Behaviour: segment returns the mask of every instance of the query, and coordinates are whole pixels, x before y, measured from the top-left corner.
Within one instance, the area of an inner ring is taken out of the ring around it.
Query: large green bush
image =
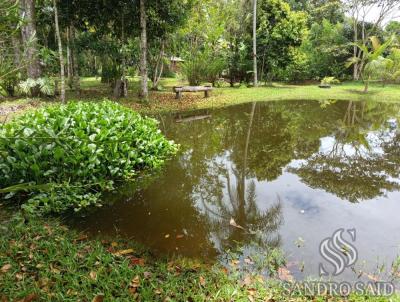
[[[48,213],[65,211],[69,209],[79,210],[94,205],[100,205],[100,191],[114,189],[115,182],[133,179],[140,171],[160,167],[168,156],[176,152],[177,146],[162,135],[155,120],[141,116],[137,113],[109,101],[98,103],[70,103],[64,106],[54,106],[28,113],[0,127],[0,188],[17,185],[18,190],[7,194],[4,198],[25,201],[24,208],[32,212]]]

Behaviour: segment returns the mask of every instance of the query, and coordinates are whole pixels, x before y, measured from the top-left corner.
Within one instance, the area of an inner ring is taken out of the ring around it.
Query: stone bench
[[[210,86],[176,86],[172,88],[174,89],[173,90],[176,94],[176,99],[181,99],[183,92],[199,92],[204,91],[204,96],[205,98],[209,97],[210,93],[210,90],[211,92],[213,88]]]

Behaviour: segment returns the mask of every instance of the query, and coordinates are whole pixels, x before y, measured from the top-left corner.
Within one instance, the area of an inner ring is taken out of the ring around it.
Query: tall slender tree
[[[140,0],[140,27],[141,31],[140,42],[140,70],[141,82],[140,97],[144,99],[148,99],[148,85],[147,62],[147,34],[146,13],[145,0]]]
[[[60,98],[63,103],[65,103],[65,75],[64,73],[65,65],[64,61],[62,44],[59,26],[58,12],[57,7],[57,0],[53,0],[53,4],[55,23],[56,36],[57,38],[59,55],[60,69],[60,73],[61,89]]]
[[[257,19],[257,0],[253,0],[253,63],[254,83],[254,87],[257,87],[258,85],[257,65]]]

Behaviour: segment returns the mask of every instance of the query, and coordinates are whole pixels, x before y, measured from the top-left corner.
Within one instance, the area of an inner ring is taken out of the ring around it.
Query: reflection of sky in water
[[[278,179],[271,181],[257,181],[257,179],[246,179],[246,185],[251,181],[255,182],[258,209],[262,212],[267,211],[271,204],[278,199],[282,200],[284,223],[279,230],[282,237],[283,249],[293,265],[305,264],[305,275],[317,277],[319,262],[324,262],[318,253],[320,241],[329,236],[338,228],[350,229],[355,228],[357,232],[357,239],[355,244],[359,252],[358,270],[373,271],[376,267],[374,260],[381,264],[390,265],[400,251],[400,236],[398,218],[400,207],[400,192],[390,192],[381,197],[355,204],[351,203],[321,189],[311,188],[304,184],[298,176],[288,172],[284,172]],[[339,148],[343,155],[349,157],[360,156],[364,158],[370,158],[383,155],[384,151],[381,145],[394,139],[396,132],[396,123],[392,119],[390,128],[383,131],[370,132],[365,135],[368,148],[362,145],[356,148],[350,144],[340,144]],[[320,147],[318,153],[328,155],[334,148],[338,141],[332,136],[320,138]],[[227,169],[232,180],[235,176],[232,172],[232,163],[228,161],[230,157],[226,155],[212,161],[228,168]],[[206,214],[210,209],[214,212],[218,212],[218,208],[211,205],[205,208],[203,202],[197,201],[196,205],[200,211]],[[286,167],[298,168],[307,163],[306,159],[292,160]],[[227,199],[226,178],[219,178],[224,185],[223,194],[227,208],[231,208]],[[216,248],[221,250],[220,237],[210,233],[211,238]],[[353,272],[346,272],[343,277],[354,278]],[[387,180],[400,183],[399,178],[387,177]],[[221,217],[215,216],[211,219],[216,219],[222,222]],[[299,239],[305,243],[298,246]],[[246,248],[244,252],[250,252]],[[335,168],[337,173],[340,169]]]

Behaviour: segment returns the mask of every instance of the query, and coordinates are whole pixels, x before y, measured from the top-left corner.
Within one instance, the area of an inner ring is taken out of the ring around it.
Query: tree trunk
[[[366,78],[364,90],[363,92],[366,93],[368,92],[369,84],[369,77],[367,80]]]
[[[67,81],[68,85],[72,90],[73,77],[72,62],[71,43],[71,38],[70,29],[68,26],[66,30],[67,32],[66,36],[67,40],[67,46],[66,44],[67,52],[67,76],[68,80]]]
[[[140,0],[140,26],[141,30],[140,45],[140,69],[141,83],[141,87],[139,95],[141,98],[148,99],[148,90],[147,59],[147,38],[146,17],[145,0]]]
[[[76,47],[75,40],[75,28],[73,24],[71,24],[69,30],[70,34],[71,48],[71,55],[72,67],[73,81],[72,85],[75,92],[79,95],[80,93],[80,83],[79,68],[79,64]]]
[[[62,43],[60,33],[58,17],[57,3],[55,2],[58,0],[53,0],[54,11],[55,25],[56,34],[58,45],[59,55],[60,67],[60,71],[61,91],[60,98],[63,104],[64,102],[65,104],[65,80],[64,69],[65,67],[63,54]]]
[[[159,55],[157,59],[156,66],[154,73],[152,89],[156,90],[158,89],[158,85],[162,76],[163,71],[164,67],[164,53],[165,43],[163,40],[161,43],[161,49]]]
[[[257,43],[256,39],[257,23],[257,0],[253,0],[253,63],[254,83],[254,87],[257,87],[258,85],[257,70]]]
[[[23,20],[21,28],[21,32],[24,49],[26,64],[27,62],[27,74],[28,78],[36,79],[40,78],[41,74],[41,70],[38,53],[37,35],[35,17],[35,0],[21,0],[20,3],[21,12],[21,16]],[[39,89],[34,87],[31,92],[32,96],[37,96],[39,93]]]
[[[358,23],[357,19],[354,18],[353,22],[353,32],[354,30],[353,42],[356,43],[358,42],[358,29],[357,25]],[[353,66],[353,80],[357,80],[359,79],[358,70],[358,64],[356,61]],[[356,57],[358,56],[358,48],[355,44],[353,47],[353,56]]]
[[[21,64],[21,55],[22,57],[20,46],[21,45],[20,38],[13,35],[12,38],[12,43],[14,55],[14,64],[16,69],[19,69]]]
[[[124,16],[125,8],[123,8],[124,10],[122,13],[121,39],[122,59],[122,64],[121,68],[122,70],[122,74],[121,78],[122,88],[120,85],[120,96],[125,97],[129,96],[128,95],[128,85],[127,87],[128,82],[126,78],[126,61],[124,44],[125,44],[125,20]]]

